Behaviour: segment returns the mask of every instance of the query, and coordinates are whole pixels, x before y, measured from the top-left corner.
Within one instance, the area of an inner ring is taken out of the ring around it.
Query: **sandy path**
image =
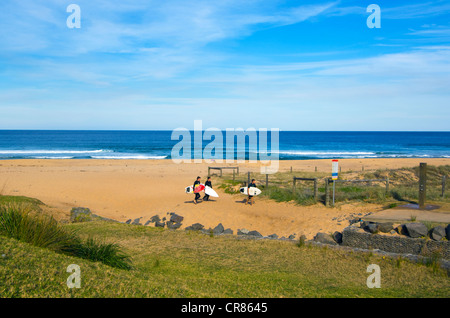
[[[244,205],[242,195],[230,195],[216,189],[220,196],[212,201],[193,205],[193,195],[184,194],[183,188],[192,184],[196,176],[206,177],[208,164],[175,164],[170,160],[0,160],[0,190],[3,194],[28,196],[37,198],[52,207],[68,214],[71,208],[77,206],[88,207],[96,214],[121,221],[142,217],[144,221],[157,214],[163,217],[169,212],[174,212],[184,217],[183,227],[199,222],[207,227],[214,227],[221,222],[225,228],[230,228],[236,233],[237,229],[257,230],[264,235],[276,234],[282,236],[305,234],[308,238],[312,238],[318,231],[331,232],[341,229],[348,225],[348,221],[339,221],[353,214],[379,211],[381,207],[377,205],[347,205],[337,209],[325,208],[322,204],[306,207],[297,206],[291,203],[279,203],[257,197],[255,206]],[[340,161],[343,170],[360,170],[364,164],[364,169],[395,168],[415,166],[424,161],[434,165],[450,164],[450,159],[349,159]],[[306,161],[280,161],[280,171],[289,171],[291,166],[297,171],[314,171],[315,167],[320,171],[330,171],[331,165],[330,160],[310,160]],[[240,164],[241,174],[248,170],[259,171],[257,164]],[[213,186],[218,184],[213,180]]]

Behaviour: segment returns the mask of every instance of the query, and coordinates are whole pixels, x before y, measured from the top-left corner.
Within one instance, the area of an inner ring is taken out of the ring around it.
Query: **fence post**
[[[318,195],[318,182],[316,177],[314,180],[314,200],[317,201]]]
[[[250,183],[250,171],[248,171],[248,182],[247,187]]]
[[[293,193],[295,193],[296,187],[296,178],[294,175],[293,180]]]
[[[208,176],[210,176],[210,167],[208,167]]]
[[[266,189],[268,189],[269,177],[268,173],[267,175],[266,173]]]
[[[389,177],[386,177],[386,195],[390,194],[389,193]]]
[[[328,207],[329,205],[329,179],[325,179],[325,206]]]
[[[233,183],[235,180],[235,169],[233,169]]]
[[[446,183],[446,177],[445,174],[442,178],[442,197],[443,199],[445,195]]]
[[[420,210],[425,208],[426,194],[426,189],[427,169],[427,163],[420,163],[419,176],[419,206]]]

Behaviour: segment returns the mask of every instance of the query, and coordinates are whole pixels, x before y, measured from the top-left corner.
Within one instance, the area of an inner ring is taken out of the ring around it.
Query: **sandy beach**
[[[4,195],[20,195],[38,198],[47,205],[57,218],[63,219],[68,217],[72,207],[89,207],[93,213],[120,221],[142,217],[142,223],[155,215],[162,217],[172,211],[184,217],[182,228],[198,222],[207,227],[214,227],[220,223],[226,228],[230,228],[236,233],[238,229],[258,230],[263,236],[275,233],[279,236],[288,236],[295,233],[297,238],[302,234],[311,239],[318,231],[331,232],[342,229],[348,225],[347,221],[339,222],[346,217],[360,213],[375,212],[382,210],[382,205],[357,203],[344,205],[334,209],[327,208],[320,204],[306,207],[288,203],[281,203],[257,197],[255,206],[244,205],[244,195],[231,195],[223,192],[213,178],[213,184],[220,197],[197,205],[193,204],[193,195],[184,194],[184,188],[192,184],[197,176],[201,176],[204,182],[208,172],[208,166],[236,166],[236,164],[203,163],[199,164],[176,164],[169,160],[94,160],[24,159],[26,160],[0,160],[0,193]],[[343,171],[351,170],[355,171],[383,169],[391,169],[418,166],[420,162],[426,162],[430,165],[450,165],[450,159],[344,159],[339,161]],[[280,161],[280,171],[308,171],[331,172],[331,160],[298,160],[294,161]],[[251,171],[259,172],[259,164],[239,164],[241,174]]]

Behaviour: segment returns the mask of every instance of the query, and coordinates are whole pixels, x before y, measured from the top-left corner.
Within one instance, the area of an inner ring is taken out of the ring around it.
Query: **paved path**
[[[411,221],[411,217],[415,217],[417,221],[426,221],[442,223],[450,223],[450,212],[444,211],[431,211],[412,209],[405,209],[393,208],[374,213],[363,219],[370,220],[380,220],[401,221]]]

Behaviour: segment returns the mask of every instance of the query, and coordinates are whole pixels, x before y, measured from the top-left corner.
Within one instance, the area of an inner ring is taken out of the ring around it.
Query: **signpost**
[[[335,181],[338,180],[338,176],[339,170],[338,161],[337,159],[333,159],[332,162],[332,171],[333,189],[333,207],[335,204]]]

